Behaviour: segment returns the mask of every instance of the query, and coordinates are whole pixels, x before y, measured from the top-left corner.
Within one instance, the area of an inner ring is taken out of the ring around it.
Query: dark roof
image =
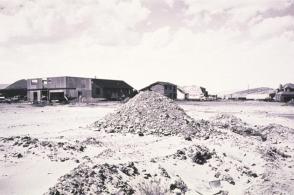
[[[283,88],[289,88],[294,89],[294,84],[292,83],[288,83],[284,85]]]
[[[158,82],[153,83],[148,86],[141,89],[140,91],[143,91],[149,89],[153,86],[158,84],[163,85],[170,85],[177,86],[175,84],[168,82],[156,81]]]
[[[27,80],[23,79],[21,80],[19,80],[10,85],[5,88],[6,89],[27,89]]]
[[[92,79],[93,82],[97,85],[103,88],[125,88],[134,89],[133,87],[128,84],[124,81],[120,80],[116,80],[100,79]]]

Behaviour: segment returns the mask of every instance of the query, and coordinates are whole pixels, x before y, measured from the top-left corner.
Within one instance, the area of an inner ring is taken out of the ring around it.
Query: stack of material
[[[135,133],[147,134],[166,135],[175,135],[192,136],[200,132],[200,124],[196,122],[189,116],[175,103],[170,99],[158,93],[150,91],[141,92],[121,107],[120,107],[118,111],[112,114],[108,115],[103,119],[95,123],[95,126],[99,128],[99,130],[105,130],[106,132]]]

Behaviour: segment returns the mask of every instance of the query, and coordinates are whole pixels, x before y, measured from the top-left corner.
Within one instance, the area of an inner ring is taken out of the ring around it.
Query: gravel
[[[186,136],[194,136],[201,133],[200,127],[200,123],[197,122],[185,113],[185,111],[181,108],[172,100],[158,93],[150,91],[141,92],[133,98],[123,105],[114,113],[108,115],[101,120],[95,122],[94,126],[100,130],[104,130],[110,133],[133,133],[143,135],[153,134],[161,136],[179,135]]]

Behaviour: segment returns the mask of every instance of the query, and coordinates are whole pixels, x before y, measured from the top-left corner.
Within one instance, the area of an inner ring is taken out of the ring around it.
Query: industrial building
[[[178,85],[178,100],[205,100],[209,97],[208,92],[206,89],[206,88],[199,86],[193,85],[191,86],[185,86],[179,87]]]
[[[125,82],[120,80],[113,80],[99,79],[76,77],[63,76],[59,77],[37,78],[27,80],[27,95],[28,101],[34,102],[47,101],[55,101],[53,100],[62,101],[75,100],[81,102],[91,102],[94,100],[121,100],[132,96],[134,92],[134,88],[129,85]]]
[[[154,83],[140,90],[141,91],[153,91],[161,94],[172,99],[177,99],[177,85],[167,82],[163,82],[159,81]]]
[[[284,85],[282,85],[280,86],[278,90],[277,88],[277,93],[276,93],[274,98],[276,101],[283,102],[288,102],[292,100],[294,100],[294,84],[292,83],[288,83]]]

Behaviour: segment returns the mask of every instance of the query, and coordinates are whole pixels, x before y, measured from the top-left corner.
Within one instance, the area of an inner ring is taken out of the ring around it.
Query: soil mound
[[[261,132],[258,128],[259,127],[250,125],[243,121],[239,118],[232,115],[226,114],[219,114],[212,118],[212,125],[213,125],[219,128],[231,130],[231,131],[240,135],[247,136],[255,136],[259,137],[264,141],[266,141],[266,136],[263,134]]]
[[[293,142],[294,134],[294,129],[284,126],[278,124],[274,124],[272,123],[266,126],[260,127],[260,131],[265,135],[267,136],[268,140],[269,140],[273,143],[279,141],[285,141],[290,140],[288,141]]]
[[[160,94],[155,92],[148,91],[146,92],[141,92],[118,109],[116,112],[106,116],[105,118],[95,123],[96,127],[107,132],[134,133],[146,134],[167,135],[178,135],[191,136],[196,134],[200,132],[200,124],[198,123],[184,112],[185,111],[170,99]]]
[[[61,161],[63,162],[68,160],[72,160],[76,161],[82,157],[84,153],[88,146],[93,146],[100,147],[104,144],[96,139],[91,137],[81,141],[77,140],[73,142],[59,141],[54,141],[42,140],[28,136],[13,136],[9,137],[0,137],[0,145],[8,151],[6,158],[10,160],[14,158],[19,158],[28,157],[32,155],[35,156],[39,156],[48,157],[52,161]]]
[[[179,178],[173,178],[165,176],[162,173],[165,169],[161,167],[156,168],[154,173],[150,173],[145,170],[138,169],[134,162],[116,165],[110,164],[99,164],[92,166],[84,164],[80,165],[69,173],[61,177],[58,182],[54,187],[50,188],[46,195],[75,194],[122,194],[126,195],[137,194],[147,194],[148,190],[161,189],[166,193],[163,194],[173,194],[177,191],[181,194],[187,192],[187,185]],[[150,185],[155,182],[155,187]]]

